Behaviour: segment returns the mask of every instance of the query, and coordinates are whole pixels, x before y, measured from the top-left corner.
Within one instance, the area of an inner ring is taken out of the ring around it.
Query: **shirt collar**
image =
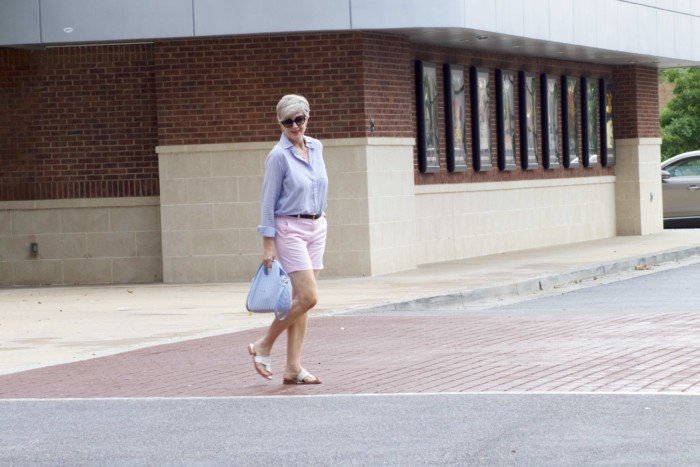
[[[280,138],[280,142],[282,146],[286,149],[292,148],[294,145],[287,137],[284,133],[282,133]],[[311,148],[312,146],[311,140],[306,136],[303,136],[304,141],[307,147]]]

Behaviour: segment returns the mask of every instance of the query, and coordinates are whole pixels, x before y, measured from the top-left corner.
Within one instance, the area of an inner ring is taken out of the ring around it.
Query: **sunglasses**
[[[296,123],[298,127],[300,127],[306,122],[307,118],[306,116],[300,115],[293,119],[289,119],[289,118],[281,121],[280,123],[286,128],[292,128],[295,123]]]

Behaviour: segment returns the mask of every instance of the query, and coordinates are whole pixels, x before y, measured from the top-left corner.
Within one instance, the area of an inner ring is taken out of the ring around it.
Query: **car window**
[[[700,176],[700,157],[696,157],[679,161],[673,164],[665,169],[670,173],[672,177],[691,176]]]

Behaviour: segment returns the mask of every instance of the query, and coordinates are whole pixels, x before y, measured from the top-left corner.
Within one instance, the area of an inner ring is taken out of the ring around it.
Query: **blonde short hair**
[[[282,97],[278,103],[276,109],[278,121],[280,122],[287,117],[294,115],[300,112],[306,117],[309,118],[309,104],[306,98],[302,96],[293,94],[289,94]]]

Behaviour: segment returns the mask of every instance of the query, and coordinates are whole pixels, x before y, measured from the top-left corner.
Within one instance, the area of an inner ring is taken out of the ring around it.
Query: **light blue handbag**
[[[261,263],[252,281],[251,287],[246,300],[246,307],[248,311],[261,313],[270,312],[274,312],[277,319],[284,320],[291,307],[292,299],[292,288],[291,281],[288,275],[277,260],[273,260],[271,268],[267,268]]]

